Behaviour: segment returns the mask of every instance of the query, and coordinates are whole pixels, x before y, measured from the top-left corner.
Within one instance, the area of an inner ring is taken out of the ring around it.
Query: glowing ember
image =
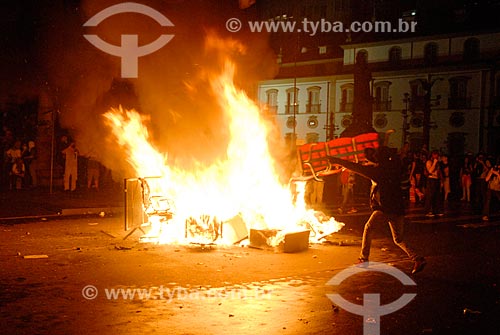
[[[305,184],[297,184],[299,193],[295,203],[289,186],[281,183],[268,147],[267,141],[269,129],[261,116],[259,108],[245,93],[236,89],[233,83],[234,65],[228,61],[222,74],[213,80],[211,87],[217,98],[229,121],[230,138],[226,157],[208,166],[199,163],[195,170],[188,171],[167,165],[166,155],[157,151],[150,143],[148,130],[144,124],[144,118],[134,110],[112,109],[104,115],[118,142],[127,153],[128,160],[139,177],[160,177],[149,180],[150,195],[164,201],[163,206],[169,207],[173,214],[167,221],[163,217],[152,215],[148,218],[153,227],[148,235],[153,237],[160,243],[190,243],[195,238],[198,243],[233,243],[225,240],[216,231],[218,224],[240,215],[248,229],[275,229],[281,231],[271,244],[278,245],[286,232],[311,230],[310,238],[312,242],[339,230],[343,224],[312,210],[308,210],[303,199]],[[205,232],[212,232],[207,237],[205,233],[195,237],[198,227],[205,227]]]

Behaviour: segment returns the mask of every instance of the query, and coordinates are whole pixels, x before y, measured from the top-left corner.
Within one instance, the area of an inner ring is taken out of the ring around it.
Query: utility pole
[[[405,104],[405,108],[402,112],[403,116],[402,137],[402,143],[401,148],[403,148],[407,140],[409,126],[408,121],[408,113],[409,109],[408,108],[411,101],[410,94],[408,93],[404,93],[404,97],[403,101]]]
[[[429,145],[430,141],[431,115],[432,107],[439,105],[441,97],[440,95],[437,95],[435,99],[432,98],[432,86],[438,81],[443,79],[441,78],[436,78],[432,79],[432,75],[429,73],[427,79],[421,79],[419,80],[425,93],[424,97],[423,116],[423,145],[430,149]],[[433,101],[435,103],[433,106]]]

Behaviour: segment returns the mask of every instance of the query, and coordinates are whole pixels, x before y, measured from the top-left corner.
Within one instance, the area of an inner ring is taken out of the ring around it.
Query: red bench
[[[342,170],[331,165],[328,158],[330,156],[336,156],[350,161],[359,162],[365,160],[365,148],[378,148],[379,144],[379,137],[378,133],[366,133],[350,138],[340,138],[328,141],[329,142],[308,143],[298,147],[298,159],[300,163],[301,175],[297,177],[293,177],[291,181],[306,181],[312,179],[319,181],[323,181],[323,177],[340,172]]]

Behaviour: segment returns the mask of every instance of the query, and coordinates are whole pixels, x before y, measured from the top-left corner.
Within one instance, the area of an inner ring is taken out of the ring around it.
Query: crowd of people
[[[493,203],[494,199],[500,200],[500,179],[499,175],[500,157],[496,157],[482,153],[475,154],[467,153],[463,158],[455,157],[451,159],[448,155],[435,150],[429,153],[425,150],[412,152],[401,150],[400,155],[402,163],[404,185],[405,197],[408,201],[423,206],[428,217],[442,216],[451,200],[460,201],[482,215],[484,221],[488,221],[493,207],[498,204]]]
[[[0,185],[1,189],[17,190],[34,187],[38,186],[37,169],[37,149],[34,140],[29,139],[23,140],[16,138],[13,133],[8,127],[4,126],[2,130],[2,134],[0,144],[2,151],[2,168],[0,174]]]
[[[3,154],[2,156],[0,176],[0,189],[5,190],[16,191],[24,189],[33,189],[40,186],[40,176],[39,155],[37,146],[34,139],[15,136],[13,132],[6,126],[4,126],[0,135],[0,148]],[[56,144],[54,155],[54,170],[62,170],[63,187],[64,191],[73,192],[77,189],[77,186],[91,190],[98,190],[100,186],[101,172],[103,168],[96,158],[91,156],[81,156],[74,141],[68,136],[62,135]],[[60,175],[54,174],[54,178],[60,178]]]

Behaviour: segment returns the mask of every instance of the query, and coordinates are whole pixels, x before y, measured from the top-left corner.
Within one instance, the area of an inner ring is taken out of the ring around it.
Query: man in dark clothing
[[[385,146],[381,146],[378,150],[375,164],[365,165],[359,164],[335,157],[329,157],[331,163],[341,165],[350,170],[372,180],[372,188],[370,196],[371,207],[373,211],[365,226],[363,236],[361,252],[359,259],[360,263],[367,262],[369,258],[372,236],[372,231],[380,222],[388,222],[390,227],[394,243],[403,250],[414,263],[412,274],[422,271],[426,264],[425,259],[417,254],[403,239],[404,219],[405,209],[401,184],[401,163],[400,159],[395,151]]]

